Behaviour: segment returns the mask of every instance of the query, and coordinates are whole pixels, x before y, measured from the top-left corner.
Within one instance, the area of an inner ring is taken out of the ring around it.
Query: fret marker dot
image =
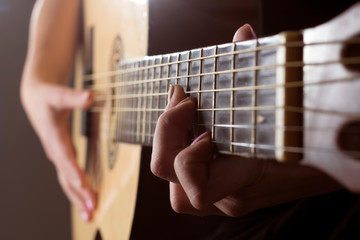
[[[258,123],[263,123],[265,120],[264,116],[260,115],[257,115],[257,123],[260,124]]]

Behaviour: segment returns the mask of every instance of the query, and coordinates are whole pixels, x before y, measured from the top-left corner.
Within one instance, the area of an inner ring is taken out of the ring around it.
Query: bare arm
[[[28,51],[23,74],[21,88],[21,100],[31,123],[40,139],[47,156],[55,165],[60,183],[64,191],[71,201],[81,212],[84,219],[89,221],[96,204],[96,196],[87,183],[85,174],[76,163],[76,158],[71,139],[69,128],[69,117],[72,109],[90,107],[92,100],[91,92],[71,90],[67,85],[71,76],[75,52],[78,41],[80,0],[38,0],[34,7],[31,20],[30,29]]]

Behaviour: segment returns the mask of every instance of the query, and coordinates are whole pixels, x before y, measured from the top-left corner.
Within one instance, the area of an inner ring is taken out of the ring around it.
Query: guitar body
[[[139,174],[141,151],[141,146],[132,144],[121,144],[113,145],[109,141],[109,131],[101,131],[95,127],[91,129],[91,139],[81,133],[81,112],[77,110],[74,114],[73,138],[80,165],[84,167],[88,166],[89,181],[98,192],[98,205],[92,222],[86,224],[82,219],[77,209],[72,209],[72,224],[73,238],[83,240],[95,238],[99,231],[103,239],[129,239],[134,215]],[[88,0],[83,2],[84,15],[83,20],[84,39],[82,47],[79,52],[76,73],[75,88],[83,88],[82,75],[85,71],[97,72],[107,72],[112,70],[113,62],[136,57],[145,56],[147,52],[148,18],[148,1],[104,0],[98,1]],[[99,114],[95,117],[102,129],[109,127],[109,115]],[[115,163],[110,170],[109,158]],[[97,166],[92,166],[94,158],[96,158]]]

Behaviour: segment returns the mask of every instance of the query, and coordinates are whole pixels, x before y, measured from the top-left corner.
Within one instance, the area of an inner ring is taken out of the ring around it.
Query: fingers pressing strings
[[[178,153],[187,146],[188,140],[187,131],[193,122],[194,118],[195,104],[190,98],[187,98],[181,86],[175,85],[171,87],[170,92],[173,91],[168,105],[166,110],[159,118],[155,131],[154,146],[158,146],[153,149],[152,156],[151,169],[154,174],[171,182],[178,182],[173,166],[173,161]]]

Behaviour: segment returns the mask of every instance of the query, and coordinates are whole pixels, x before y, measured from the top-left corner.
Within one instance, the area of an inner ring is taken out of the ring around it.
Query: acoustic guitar
[[[108,0],[96,1],[84,0],[83,5],[83,43],[79,50],[75,78],[75,88],[92,90],[96,93],[94,105],[86,111],[74,111],[73,136],[79,164],[87,170],[90,183],[99,193],[98,204],[92,223],[84,223],[77,211],[73,210],[73,239],[93,239],[101,234],[103,239],[130,239],[137,198],[142,146],[151,145],[157,119],[164,110],[167,103],[167,93],[171,84],[180,84],[197,104],[197,119],[190,134],[194,137],[205,131],[210,132],[213,143],[219,153],[276,160],[282,162],[300,162],[320,168],[349,188],[356,191],[360,191],[359,133],[360,105],[356,104],[359,99],[360,79],[359,28],[360,16],[360,3],[355,5],[336,18],[322,25],[302,31],[284,32],[276,35],[238,43],[224,44],[164,55],[146,56],[148,39],[148,2],[144,0]]]

